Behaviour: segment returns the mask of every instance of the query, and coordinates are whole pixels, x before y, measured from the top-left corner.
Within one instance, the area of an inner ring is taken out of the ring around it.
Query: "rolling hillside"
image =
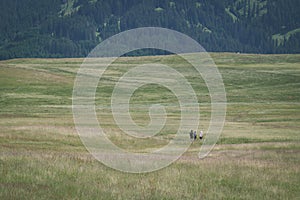
[[[100,42],[112,35],[129,29],[147,26],[156,26],[170,28],[185,33],[199,42],[209,51],[217,52],[221,51],[249,53],[300,53],[300,11],[300,1],[296,0],[226,0],[222,1],[214,0],[118,0],[111,1],[105,0],[26,0],[19,1],[15,0],[9,1],[0,0],[1,11],[0,16],[0,59],[7,59],[19,57],[81,57],[86,56],[88,52]]]
[[[299,199],[300,175],[300,134],[300,91],[300,55],[263,55],[224,53],[211,53],[223,77],[227,95],[227,113],[224,128],[218,142],[211,153],[204,159],[197,159],[202,142],[197,139],[179,159],[166,168],[150,173],[131,174],[117,171],[99,162],[89,153],[80,139],[75,126],[72,111],[72,92],[75,76],[83,60],[82,58],[45,59],[14,59],[0,62],[0,199],[85,199],[102,199],[106,200],[123,199],[180,199],[184,200],[197,199],[241,199],[245,200],[260,199],[268,200]],[[113,143],[129,152],[146,152],[161,148],[171,141],[171,137],[178,126],[174,125],[180,121],[181,113],[176,111],[177,100],[169,91],[152,84],[141,88],[130,99],[130,107],[141,108],[140,110],[134,109],[130,113],[134,121],[140,125],[149,123],[148,106],[145,102],[160,103],[166,108],[167,116],[166,127],[158,134],[150,138],[138,138],[122,133],[115,122],[110,109],[111,93],[115,82],[129,70],[140,64],[159,63],[174,67],[184,75],[197,93],[201,115],[201,128],[206,133],[211,114],[209,102],[209,95],[206,87],[184,60],[173,55],[163,56],[122,57],[111,65],[101,79],[96,95],[97,103],[96,107],[99,123]],[[189,140],[188,129],[185,140]]]

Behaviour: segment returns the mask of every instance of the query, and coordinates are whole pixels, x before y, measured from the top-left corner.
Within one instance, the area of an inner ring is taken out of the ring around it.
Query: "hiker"
[[[193,130],[191,130],[190,133],[190,138],[192,141],[193,137]]]
[[[203,136],[203,131],[201,130],[199,134],[199,139],[202,140]]]
[[[197,138],[197,135],[195,130],[194,132],[194,140],[198,139]]]

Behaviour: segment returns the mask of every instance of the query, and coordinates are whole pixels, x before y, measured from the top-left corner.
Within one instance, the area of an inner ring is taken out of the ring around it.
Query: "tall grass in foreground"
[[[299,198],[300,178],[300,137],[299,133],[300,125],[300,55],[242,55],[222,53],[211,55],[218,66],[224,80],[228,101],[228,106],[225,126],[217,145],[206,159],[198,160],[197,154],[201,145],[199,141],[194,142],[186,153],[177,161],[168,167],[152,173],[142,174],[129,174],[113,170],[96,161],[84,148],[75,130],[72,117],[71,102],[73,82],[82,59],[19,59],[0,62],[0,199],[295,199]],[[110,93],[115,79],[127,70],[121,66],[133,67],[136,63],[164,63],[184,72],[197,92],[201,110],[202,128],[206,130],[210,117],[209,94],[202,80],[193,77],[193,69],[187,67],[182,60],[175,56],[158,56],[160,57],[119,58],[105,75],[97,91],[98,119],[109,133],[111,138],[117,145],[130,151],[138,150],[142,151],[156,148],[164,145],[172,135],[178,118],[174,96],[168,91],[153,85],[137,91],[132,99],[132,104],[147,101],[151,103],[161,101],[159,97],[163,96],[164,103],[175,105],[168,110],[170,114],[169,126],[164,129],[162,133],[151,140],[136,140],[122,134],[115,125],[108,106]],[[132,110],[133,119],[142,126],[148,123],[147,109]]]

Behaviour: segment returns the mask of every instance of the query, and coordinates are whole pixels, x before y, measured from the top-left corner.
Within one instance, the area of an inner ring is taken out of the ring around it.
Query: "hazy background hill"
[[[294,0],[164,0],[42,0],[0,0],[0,59],[6,59],[20,57],[79,57],[86,56],[88,52],[100,42],[106,38],[122,31],[138,27],[151,26],[167,27],[185,33],[196,40],[205,47],[207,51],[223,51],[247,53],[300,53],[300,0]]]

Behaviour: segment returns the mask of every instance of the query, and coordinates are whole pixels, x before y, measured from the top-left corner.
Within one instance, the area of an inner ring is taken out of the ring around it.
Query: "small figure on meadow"
[[[194,140],[198,139],[197,138],[197,134],[195,130],[193,136],[194,134]]]
[[[199,134],[199,139],[202,140],[203,136],[203,131],[201,130]]]
[[[190,133],[190,138],[192,141],[193,137],[193,130],[191,130]]]

